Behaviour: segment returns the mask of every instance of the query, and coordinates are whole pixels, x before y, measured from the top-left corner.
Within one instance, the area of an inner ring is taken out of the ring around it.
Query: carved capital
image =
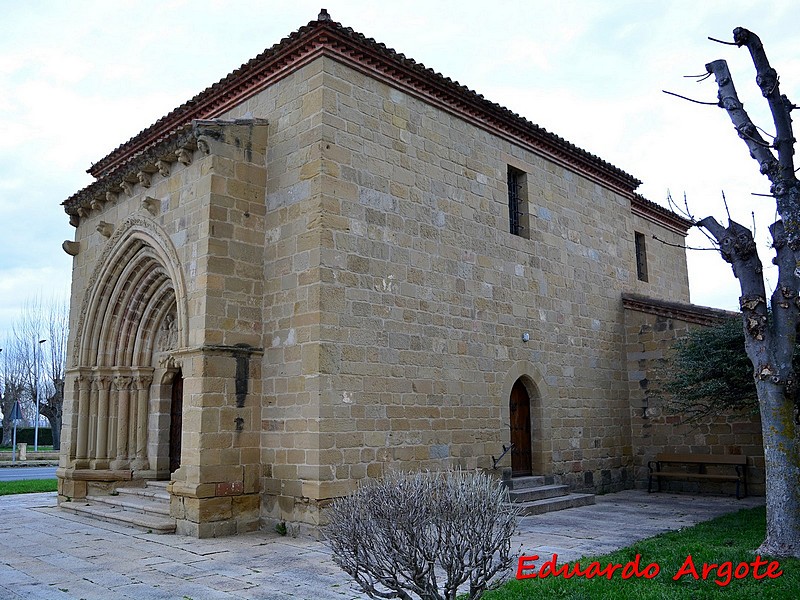
[[[149,375],[136,375],[133,377],[133,381],[134,387],[138,390],[145,390],[149,388],[152,383],[153,378]]]
[[[192,154],[187,148],[180,147],[175,151],[178,161],[182,164],[186,166],[190,165],[192,161]]]
[[[114,229],[114,225],[110,223],[104,221],[100,221],[100,222],[97,226],[97,231],[106,238],[110,238],[113,233]]]
[[[75,256],[79,253],[80,249],[80,243],[75,241],[65,240],[62,244],[62,248],[64,252],[71,256]]]
[[[93,378],[93,383],[97,389],[101,391],[109,389],[112,379],[110,375],[98,375]]]
[[[115,386],[118,390],[125,390],[129,389],[132,383],[132,377],[128,376],[123,376],[115,376],[113,381]]]
[[[162,160],[158,160],[155,165],[159,172],[162,177],[167,177],[170,173],[170,163],[166,161]]]
[[[148,196],[142,199],[142,207],[154,216],[157,216],[161,206],[161,203],[158,199]]]
[[[143,187],[148,188],[151,186],[151,182],[152,176],[150,172],[144,171],[139,171],[137,174],[137,178],[139,182]]]

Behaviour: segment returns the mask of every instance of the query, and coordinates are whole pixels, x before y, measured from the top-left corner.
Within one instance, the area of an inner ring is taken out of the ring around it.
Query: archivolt
[[[167,235],[152,221],[139,217],[133,217],[124,223],[116,232],[99,261],[83,302],[74,359],[77,366],[90,367],[149,366],[160,327],[168,313],[174,314],[178,346],[186,346],[188,337],[185,289],[177,255]]]

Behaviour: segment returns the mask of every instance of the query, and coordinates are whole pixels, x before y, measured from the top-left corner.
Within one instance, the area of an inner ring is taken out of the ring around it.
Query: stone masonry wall
[[[295,80],[298,93],[279,106],[274,93],[265,93],[241,105],[230,117],[250,112],[271,122],[267,166],[267,223],[264,318],[271,328],[264,360],[265,403],[262,411],[265,518],[315,521],[326,500],[350,491],[360,478],[378,476],[391,469],[458,467],[488,468],[510,438],[508,396],[516,377],[524,376],[535,398],[536,466],[577,489],[611,490],[629,486],[632,463],[621,295],[636,280],[632,219],[629,200],[577,174],[327,57],[306,65]],[[525,172],[531,239],[508,234],[507,166]],[[668,268],[670,261],[678,271],[683,252],[666,246],[652,250]],[[685,280],[676,279],[665,292],[688,298]],[[660,237],[677,244],[682,236],[663,230]]]
[[[703,326],[697,322],[697,315],[704,319],[718,318],[724,312],[692,306],[682,307],[695,316],[681,315],[657,302],[652,301],[651,307],[626,308],[625,313],[628,365],[630,376],[630,414],[636,487],[647,487],[647,463],[659,453],[743,454],[748,456],[748,490],[751,495],[764,495],[764,462],[760,420],[757,414],[750,416],[730,414],[708,419],[697,425],[682,424],[680,416],[664,411],[663,401],[648,393],[653,385],[655,370],[674,342],[693,328]],[[733,494],[736,488],[730,483],[664,481],[661,489],[678,491]]]

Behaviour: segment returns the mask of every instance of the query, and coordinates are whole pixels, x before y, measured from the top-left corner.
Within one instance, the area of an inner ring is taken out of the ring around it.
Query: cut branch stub
[[[758,161],[761,174],[767,175],[773,182],[778,174],[778,161],[771,152],[769,143],[763,139],[739,100],[726,60],[716,60],[706,65],[707,72],[714,75],[718,86],[719,105],[726,110],[740,137],[745,141],[753,158]]]

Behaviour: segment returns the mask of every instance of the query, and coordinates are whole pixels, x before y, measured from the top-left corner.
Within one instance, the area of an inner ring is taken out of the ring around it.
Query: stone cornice
[[[470,89],[379,43],[333,21],[325,14],[293,33],[177,108],[94,164],[87,172],[102,180],[116,174],[122,166],[145,153],[152,154],[151,148],[185,127],[193,120],[215,118],[321,56],[329,57],[371,77],[384,82],[506,140],[547,158],[629,198],[634,212],[664,225],[677,233],[684,234],[689,225],[677,215],[633,193],[640,183],[638,179],[505,108],[488,100]],[[87,199],[83,190],[64,203],[70,215]],[[155,164],[151,159],[148,171],[137,171],[145,181]],[[136,183],[132,175],[126,175],[125,182]]]
[[[716,325],[729,318],[739,317],[741,313],[691,304],[667,301],[652,298],[637,294],[627,293],[622,295],[623,308],[631,310],[703,325]]]
[[[646,199],[642,195],[634,194],[631,200],[631,212],[648,220],[653,221],[682,236],[686,236],[689,228],[693,226],[692,222],[665,208],[653,202]]]
[[[194,152],[199,149],[206,155],[209,150],[209,142],[219,135],[214,131],[220,127],[235,126],[255,126],[266,125],[267,121],[263,119],[246,119],[224,120],[194,120],[172,131],[158,139],[154,143],[135,154],[130,156],[96,181],[63,202],[66,211],[71,217],[71,222],[76,225],[80,218],[86,216],[93,210],[102,210],[105,203],[115,201],[120,194],[134,195],[134,185],[150,188],[154,176],[168,177],[174,163],[191,164]],[[142,206],[152,214],[156,215],[158,208],[158,200],[146,196],[142,201]]]
[[[191,160],[191,155],[197,147],[197,137],[190,123],[168,132],[157,139],[149,146],[118,163],[98,180],[74,194],[62,203],[66,212],[71,216],[71,224],[76,225],[81,217],[85,217],[93,210],[99,210],[107,202],[113,202],[120,193],[131,195],[136,184],[150,184],[150,178],[154,173],[169,174],[170,164],[177,162],[188,164]]]
[[[320,56],[329,56],[351,67],[392,85],[513,142],[530,148],[554,161],[629,195],[640,184],[639,180],[597,157],[585,151],[452,80],[381,44],[333,21],[322,19],[309,23],[165,116],[93,165],[88,172],[96,177],[105,177],[128,159],[160,139],[166,131],[172,131],[195,119],[204,119],[216,117]]]

